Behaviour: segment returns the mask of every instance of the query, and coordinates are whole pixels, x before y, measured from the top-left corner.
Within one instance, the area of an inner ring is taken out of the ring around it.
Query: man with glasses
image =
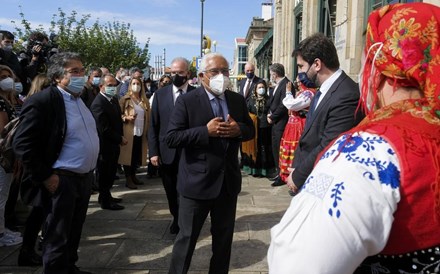
[[[173,84],[164,87],[156,91],[152,105],[150,119],[150,127],[148,132],[149,154],[151,165],[158,167],[167,198],[170,212],[173,217],[173,221],[170,227],[170,234],[176,234],[179,232],[178,219],[178,207],[177,176],[179,156],[179,152],[174,148],[169,148],[165,142],[166,133],[170,118],[171,111],[174,107],[176,99],[181,95],[191,91],[195,88],[188,84],[188,80],[190,76],[189,65],[189,61],[182,57],[178,57],[171,61],[171,77]]]
[[[48,71],[48,76],[55,85],[35,94],[28,99],[21,112],[22,121],[18,127],[13,142],[14,151],[23,165],[24,171],[21,189],[22,199],[29,204],[43,206],[47,215],[43,232],[43,273],[90,273],[84,271],[80,271],[75,264],[78,259],[77,251],[91,193],[91,188],[99,150],[99,141],[95,123],[92,115],[79,96],[84,85],[84,68],[79,54],[68,52],[53,55]]]
[[[255,131],[252,121],[248,114],[244,97],[237,93],[227,90],[230,84],[228,62],[223,56],[217,53],[205,54],[201,62],[198,74],[202,86],[187,94],[178,97],[169,122],[166,139],[166,143],[172,148],[181,149],[177,182],[177,189],[179,193],[179,226],[180,230],[174,244],[169,273],[186,273],[189,269],[193,252],[199,235],[206,218],[210,213],[211,221],[212,247],[213,254],[210,263],[209,273],[228,273],[235,221],[237,197],[241,189],[241,174],[238,161],[238,153],[240,142],[253,139]]]

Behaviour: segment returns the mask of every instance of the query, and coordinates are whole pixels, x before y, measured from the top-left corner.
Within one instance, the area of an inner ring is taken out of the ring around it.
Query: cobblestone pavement
[[[121,179],[115,182],[112,192],[115,197],[123,198],[124,210],[118,211],[102,210],[97,202],[97,195],[92,195],[80,245],[78,266],[82,269],[96,273],[147,274],[167,273],[174,237],[169,232],[171,217],[167,208],[166,196],[162,186],[160,178],[147,178],[145,174],[140,173],[139,178],[146,183],[135,190],[130,190],[125,187],[125,180]],[[237,214],[230,268],[230,273],[251,274],[268,273],[266,255],[270,240],[270,228],[280,220],[290,201],[290,197],[287,192],[287,187],[272,187],[267,179],[243,175],[243,188],[238,200]],[[208,219],[199,238],[190,269],[190,273],[207,273],[211,254],[211,241]],[[33,273],[41,273],[41,268],[33,267],[17,267],[17,260],[19,245],[14,247],[0,247],[0,274],[12,273],[16,274]]]

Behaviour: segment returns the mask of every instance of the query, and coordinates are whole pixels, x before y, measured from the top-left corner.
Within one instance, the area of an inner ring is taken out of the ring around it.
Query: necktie
[[[216,117],[220,117],[224,120],[225,119],[223,109],[221,103],[221,99],[217,97],[216,96],[214,100],[215,104],[215,110],[214,110]],[[225,138],[221,138],[221,141],[224,149],[228,148],[227,147],[228,142]]]
[[[313,99],[313,101],[309,109],[309,111],[307,115],[306,122],[306,126],[311,122],[313,115],[314,112],[318,102],[321,95],[321,93],[318,89],[318,91],[315,95]]]
[[[244,97],[246,98],[249,92],[249,90],[251,85],[251,81],[249,78],[246,82],[244,90]]]
[[[178,97],[183,94],[183,90],[182,89],[178,89],[175,99],[174,103],[175,103]]]
[[[215,113],[213,113],[217,116],[215,117],[220,117],[224,119],[225,119],[223,109],[221,103],[221,99],[217,97],[215,97],[215,105],[214,103],[215,107]]]

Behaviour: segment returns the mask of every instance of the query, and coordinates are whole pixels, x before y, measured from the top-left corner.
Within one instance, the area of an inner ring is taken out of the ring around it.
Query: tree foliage
[[[78,16],[77,11],[72,11],[69,16],[60,8],[58,8],[58,14],[54,14],[50,23],[50,27],[47,31],[40,25],[36,28],[32,29],[31,23],[25,17],[24,13],[20,11],[21,21],[19,27],[15,21],[11,22],[15,24],[15,34],[19,42],[27,41],[29,36],[33,31],[37,31],[45,33],[51,33],[50,37],[56,37],[52,43],[58,47],[60,51],[71,51],[80,53],[86,66],[106,67],[113,71],[121,67],[128,68],[134,66],[141,68],[145,68],[148,64],[150,56],[148,49],[149,43],[149,37],[143,48],[141,48],[128,23],[121,22],[117,21],[102,23],[97,18],[94,23],[90,24],[91,15],[89,14]]]

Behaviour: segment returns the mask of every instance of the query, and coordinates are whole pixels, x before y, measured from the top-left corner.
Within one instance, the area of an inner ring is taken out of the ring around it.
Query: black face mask
[[[302,84],[309,88],[316,88],[317,86],[316,82],[317,76],[317,74],[316,74],[310,79],[307,74],[311,67],[311,65],[307,71],[308,72],[302,72],[298,73],[298,77]]]
[[[185,84],[187,80],[187,76],[181,76],[178,74],[176,74],[171,77],[173,85],[177,87],[180,87]]]

